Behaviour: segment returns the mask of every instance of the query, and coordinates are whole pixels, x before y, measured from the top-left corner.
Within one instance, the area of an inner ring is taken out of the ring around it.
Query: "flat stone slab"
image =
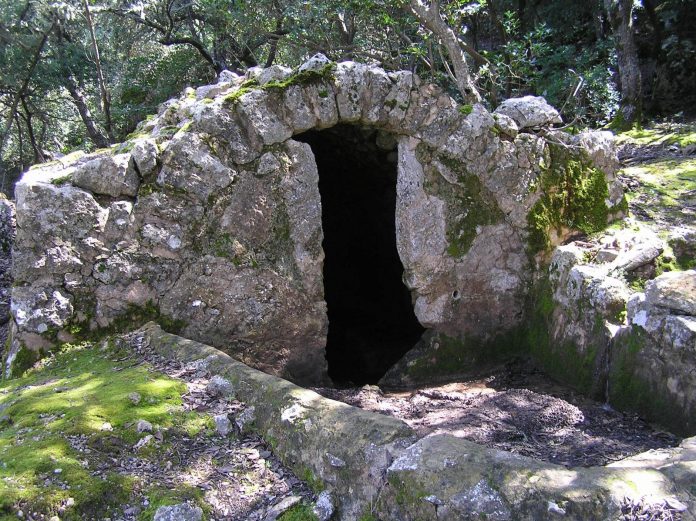
[[[646,452],[605,467],[567,468],[484,447],[449,435],[434,435],[418,440],[411,429],[399,420],[331,400],[279,378],[248,367],[213,347],[166,333],[153,322],[132,333],[146,346],[165,358],[194,364],[230,384],[220,386],[221,390],[248,404],[253,414],[235,420],[240,428],[254,430],[267,440],[282,461],[317,489],[327,489],[333,496],[337,519],[354,520],[368,514],[378,519],[411,520],[537,520],[541,519],[594,520],[616,520],[630,505],[646,504],[654,511],[668,511],[685,521],[696,520],[696,438],[685,439],[678,448]]]

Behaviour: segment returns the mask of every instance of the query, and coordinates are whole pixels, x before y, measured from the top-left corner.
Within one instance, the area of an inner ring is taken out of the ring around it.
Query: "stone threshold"
[[[603,467],[568,468],[481,446],[466,440],[443,434],[418,439],[412,429],[400,420],[331,400],[284,380],[249,367],[215,348],[164,332],[156,323],[149,323],[133,333],[148,348],[167,359],[196,365],[210,373],[220,391],[250,406],[235,421],[241,430],[258,432],[270,445],[281,461],[317,490],[329,490],[339,520],[493,520],[497,521],[553,519],[578,520],[614,520],[638,505],[653,512],[669,513],[682,521],[696,520],[696,437],[686,439],[676,448],[649,451]]]

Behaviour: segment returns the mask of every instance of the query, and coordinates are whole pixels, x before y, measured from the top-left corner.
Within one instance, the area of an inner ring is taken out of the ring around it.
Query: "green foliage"
[[[553,105],[558,107],[566,121],[575,121],[581,124],[607,124],[618,110],[619,94],[612,80],[612,71],[616,68],[611,41],[585,42],[583,37],[569,30],[566,25],[556,25],[563,22],[551,19],[549,23],[542,22],[527,32],[520,34],[520,25],[517,16],[511,12],[506,12],[503,24],[509,39],[504,45],[487,55],[491,61],[492,67],[484,67],[482,73],[492,94],[505,98],[529,94],[542,95]],[[563,7],[574,11],[587,9],[574,5]],[[568,23],[577,25],[577,20]]]
[[[75,0],[46,1],[0,0],[0,34],[3,44],[0,59],[0,131],[9,130],[0,137],[0,166],[7,192],[12,180],[30,165],[76,149],[89,150],[123,140],[147,114],[154,113],[160,103],[189,87],[213,82],[223,68],[243,73],[251,67],[278,63],[294,68],[316,52],[322,52],[335,61],[350,59],[378,64],[388,70],[410,69],[460,99],[447,54],[440,39],[425,28],[407,11],[405,1],[344,0],[231,2],[223,0],[192,0],[182,5],[172,17],[168,0],[149,0],[135,3],[94,0],[90,3],[113,126],[109,135],[90,35],[82,2]],[[441,16],[459,37],[464,37],[478,53],[471,65],[481,91],[492,106],[507,97],[529,94],[544,95],[574,125],[602,125],[611,121],[617,110],[615,41],[596,21],[604,16],[601,2],[536,2],[533,8],[506,0],[494,2],[459,0],[440,3]],[[695,69],[689,66],[696,54],[693,30],[696,12],[681,0],[659,0],[648,5],[635,4],[636,36],[642,63],[652,78],[645,82],[645,106],[663,112],[693,107]],[[283,88],[306,79],[299,75],[267,85],[267,89]],[[232,104],[254,86],[249,84],[228,99]],[[71,86],[81,92],[81,104]],[[319,96],[329,96],[328,90],[322,89]]]

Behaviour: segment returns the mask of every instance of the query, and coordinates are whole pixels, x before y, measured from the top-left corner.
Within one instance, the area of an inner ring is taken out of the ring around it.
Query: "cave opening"
[[[326,353],[329,375],[337,386],[373,384],[418,341],[424,330],[415,317],[410,292],[402,280],[403,268],[397,252],[395,222],[397,166],[396,140],[391,136],[374,130],[347,125],[340,125],[327,130],[307,132],[295,138],[310,145],[315,156],[319,174],[319,187],[322,204],[323,247],[325,255],[323,273],[329,323]]]

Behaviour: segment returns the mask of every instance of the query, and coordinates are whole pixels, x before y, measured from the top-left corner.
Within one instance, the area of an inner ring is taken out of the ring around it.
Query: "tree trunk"
[[[32,121],[33,115],[29,108],[25,98],[22,96],[21,102],[25,115],[25,121],[30,142],[34,155],[34,163],[41,163],[45,161],[45,157],[42,150],[41,143],[37,141]]]
[[[407,7],[420,23],[440,39],[447,52],[452,63],[458,88],[463,98],[466,103],[476,103],[481,101],[481,97],[473,82],[466,59],[458,38],[454,32],[445,22],[440,15],[439,0],[431,0],[429,7],[421,0],[409,0]]]
[[[97,74],[101,97],[102,109],[104,116],[104,126],[110,142],[114,142],[114,137],[112,123],[110,108],[110,97],[104,77],[96,36],[88,3],[88,0],[83,0],[85,15],[91,39],[94,54],[96,70]]]
[[[98,148],[104,148],[109,146],[108,139],[97,126],[89,109],[86,98],[77,81],[72,74],[68,74],[65,83],[68,90],[84,124],[90,139]]]
[[[15,116],[20,99],[26,94],[27,90],[37,64],[38,64],[43,49],[48,39],[48,36],[54,25],[51,25],[42,36],[35,50],[26,75],[21,86],[15,94],[13,98],[0,141],[0,157],[1,157],[9,135]],[[5,178],[4,173],[2,181],[4,187]]]
[[[621,99],[619,112],[613,122],[613,126],[620,129],[629,128],[640,121],[642,116],[642,95],[641,76],[636,46],[633,31],[633,0],[604,0],[605,5],[614,35],[617,54],[617,59],[620,85]]]
[[[519,30],[521,35],[525,34],[526,30],[526,20],[525,22],[527,4],[526,6],[526,0],[518,0],[518,7],[517,12],[519,24]]]

